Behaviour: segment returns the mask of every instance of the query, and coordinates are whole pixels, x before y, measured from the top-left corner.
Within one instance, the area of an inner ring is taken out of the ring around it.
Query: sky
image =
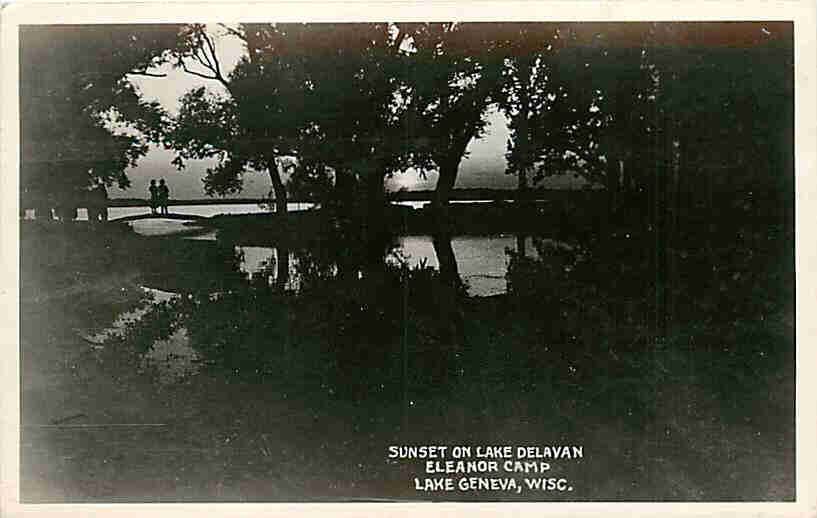
[[[514,176],[505,174],[506,161],[504,156],[509,135],[506,117],[496,109],[490,109],[486,115],[488,124],[481,138],[472,140],[467,148],[466,157],[461,164],[455,188],[482,188],[514,189],[517,183]],[[111,189],[110,194],[114,198],[131,197],[145,197],[150,179],[165,178],[171,189],[171,197],[179,199],[205,198],[202,180],[206,170],[214,162],[206,161],[188,161],[184,170],[179,171],[171,163],[175,153],[153,145],[148,154],[140,159],[136,167],[127,171],[132,186],[126,190]],[[166,77],[131,76],[131,80],[148,100],[158,100],[169,112],[178,113],[179,98],[191,89],[204,85],[216,92],[224,92],[223,87],[215,81],[203,79],[167,65],[150,71],[166,73]],[[229,73],[243,54],[244,48],[241,40],[233,36],[223,34],[223,30],[217,27],[208,27],[209,32],[214,36],[219,59],[225,74]],[[413,190],[433,189],[437,179],[436,173],[431,173],[424,179],[415,172],[405,172],[387,180],[386,187],[390,190],[406,189]],[[271,189],[268,175],[260,173],[249,173],[244,175],[244,189],[237,197],[258,198],[267,196]],[[545,180],[541,185],[545,187],[568,188],[578,186],[571,175]]]

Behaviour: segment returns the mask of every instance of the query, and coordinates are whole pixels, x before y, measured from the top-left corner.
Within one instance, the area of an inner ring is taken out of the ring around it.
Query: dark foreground
[[[794,496],[794,359],[792,237],[773,225],[724,230],[702,247],[679,235],[666,271],[653,267],[651,236],[630,232],[572,241],[569,248],[550,247],[542,240],[535,250],[509,250],[508,294],[488,298],[468,297],[461,287],[449,235],[433,237],[440,269],[402,267],[353,254],[334,238],[287,246],[298,256],[297,269],[284,260],[270,266],[270,276],[248,276],[237,269],[232,245],[136,236],[115,225],[96,232],[83,225],[42,227],[25,221],[21,233],[21,497],[24,502],[286,501],[409,500],[583,500],[674,501],[792,500]],[[425,474],[422,461],[389,460],[389,445],[582,445],[583,458],[551,460],[548,473]],[[461,491],[418,492],[413,478],[480,477],[565,478],[573,490]],[[100,333],[120,318],[115,333]]]

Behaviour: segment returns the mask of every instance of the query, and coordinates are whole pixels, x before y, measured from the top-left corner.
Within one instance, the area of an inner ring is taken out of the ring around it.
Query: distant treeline
[[[192,199],[186,200],[182,199],[170,200],[168,205],[211,205],[234,204],[252,204],[269,203],[269,200],[256,198],[221,198],[217,199]],[[139,198],[114,198],[109,200],[109,206],[114,207],[135,207],[146,206],[150,203],[147,199]],[[308,202],[305,200],[292,200],[296,203],[303,202]]]
[[[584,191],[588,189],[533,189],[523,192],[507,189],[472,188],[454,190],[450,199],[457,201],[468,201],[501,200],[506,201],[522,199],[529,200],[554,200],[569,197],[571,192]],[[192,199],[178,199],[170,201],[169,205],[211,205],[234,204],[268,204],[272,200],[263,198],[245,198]],[[388,194],[388,199],[395,201],[433,201],[434,190],[418,190],[416,191],[397,191]],[[116,207],[129,207],[144,206],[148,204],[148,200],[140,198],[114,198],[109,201],[109,206]],[[303,198],[289,199],[289,203],[315,203],[319,200]]]

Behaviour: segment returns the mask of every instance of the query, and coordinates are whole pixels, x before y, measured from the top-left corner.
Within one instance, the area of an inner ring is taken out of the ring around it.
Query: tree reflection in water
[[[377,255],[368,249],[362,258],[337,242],[326,241],[317,246],[279,246],[273,260],[252,276],[242,272],[235,248],[225,247],[220,254],[199,254],[229,266],[221,281],[187,279],[181,297],[154,303],[144,317],[130,325],[119,341],[146,351],[183,328],[202,366],[197,375],[219,383],[252,385],[252,394],[277,393],[297,402],[303,412],[320,412],[354,422],[355,432],[393,441],[392,433],[433,429],[465,441],[535,442],[545,429],[548,440],[586,441],[596,447],[613,436],[621,449],[594,459],[599,472],[586,475],[607,479],[614,465],[624,473],[654,465],[664,442],[643,445],[644,437],[665,438],[668,429],[684,444],[709,444],[722,438],[717,427],[697,425],[717,421],[742,436],[740,444],[749,444],[745,417],[769,406],[768,394],[784,381],[792,360],[790,263],[782,257],[786,236],[768,234],[765,241],[746,233],[737,251],[732,246],[710,251],[679,250],[678,278],[698,278],[700,282],[666,282],[666,299],[656,297],[656,277],[651,274],[650,235],[613,236],[602,240],[580,239],[565,243],[534,236],[522,249],[508,249],[507,293],[489,297],[468,296],[449,233],[439,232],[431,237],[439,268],[393,260],[392,249],[384,244]],[[702,477],[722,475],[724,454],[707,457],[694,457],[688,469]],[[667,326],[658,325],[655,314],[665,311]],[[218,271],[215,266],[196,269],[206,276]],[[379,453],[373,452],[369,465],[380,465]],[[785,408],[769,408],[788,416]]]
[[[243,274],[244,281],[231,283],[229,289],[213,292],[209,281],[188,289],[185,296],[154,303],[147,314],[131,325],[123,340],[147,351],[159,340],[165,340],[178,329],[185,328],[192,347],[198,352],[204,368],[211,373],[250,382],[286,386],[289,391],[321,391],[340,397],[358,399],[402,399],[408,385],[414,394],[439,390],[454,377],[453,352],[464,345],[464,326],[461,301],[466,295],[458,274],[449,237],[434,240],[442,267],[440,271],[423,265],[411,267],[386,261],[387,246],[376,256],[368,249],[365,262],[329,252],[342,248],[321,247],[293,250],[285,246],[276,247],[274,255],[252,273]],[[228,263],[238,268],[242,261],[240,248]],[[208,269],[199,269],[206,276]]]
[[[668,287],[674,301],[670,327],[664,332],[652,316],[667,309],[656,306],[654,278],[644,272],[649,270],[649,245],[627,240],[565,244],[535,237],[532,250],[509,250],[508,293],[494,297],[469,297],[460,275],[450,235],[442,230],[432,236],[439,269],[385,260],[391,248],[381,243],[378,254],[369,247],[361,259],[335,242],[309,248],[281,245],[264,267],[252,274],[226,276],[234,280],[214,293],[214,282],[189,283],[186,296],[154,304],[148,314],[131,326],[126,340],[145,349],[183,327],[210,373],[251,382],[286,386],[289,391],[321,392],[353,400],[376,399],[396,401],[453,391],[455,385],[469,394],[482,413],[507,411],[506,401],[512,397],[522,415],[572,407],[571,413],[591,407],[637,426],[654,414],[665,389],[703,383],[733,404],[763,388],[753,380],[778,366],[789,349],[777,346],[786,339],[784,328],[770,325],[747,307],[727,315],[712,315],[711,308],[722,300],[743,304],[752,285],[735,281],[734,272],[714,286],[689,283]],[[711,254],[686,257],[689,272],[710,270]],[[778,277],[785,262],[770,260],[756,271]],[[766,301],[780,322],[786,307],[777,300]],[[239,270],[240,256],[220,263]],[[724,377],[741,382],[726,392]]]

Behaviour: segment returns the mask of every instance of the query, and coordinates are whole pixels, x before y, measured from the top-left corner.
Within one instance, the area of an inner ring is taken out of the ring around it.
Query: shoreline
[[[581,197],[589,193],[602,193],[604,189],[592,188],[564,189],[532,189],[523,194],[514,189],[467,188],[455,190],[452,194],[450,200],[457,203],[466,202],[482,203],[500,201],[509,202],[518,201],[553,201],[570,197]],[[274,203],[274,199],[266,198],[247,198],[240,197],[232,198],[170,199],[168,206],[191,205],[221,205],[264,204]],[[391,202],[432,202],[434,195],[434,191],[430,190],[420,191],[395,191],[386,193],[386,199]],[[109,207],[149,207],[149,200],[136,197],[117,197],[109,199]],[[303,199],[294,198],[288,199],[288,203],[304,203],[318,204],[321,200]]]

